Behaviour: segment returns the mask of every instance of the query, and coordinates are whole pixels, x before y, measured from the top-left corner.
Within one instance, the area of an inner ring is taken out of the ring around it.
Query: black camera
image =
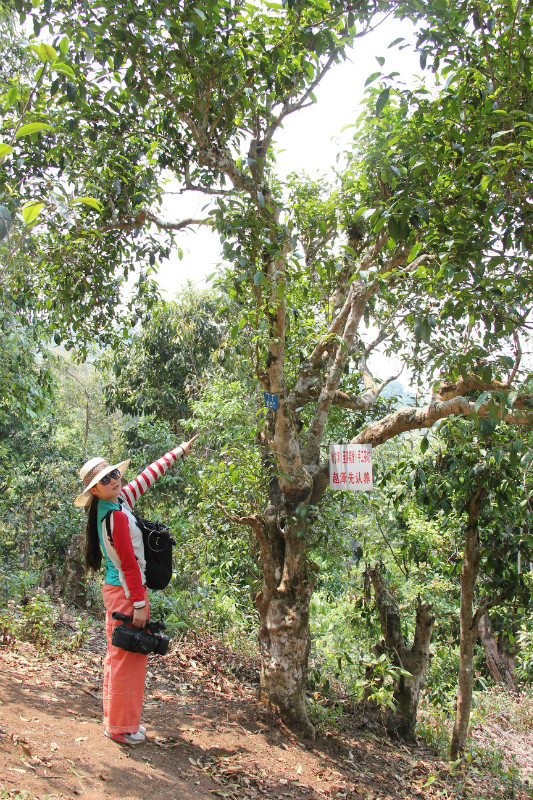
[[[112,634],[112,644],[127,651],[145,654],[154,653],[160,655],[165,655],[168,651],[170,639],[165,635],[161,634],[160,631],[165,629],[165,624],[161,621],[153,621],[147,620],[145,629],[141,630],[134,629],[127,627],[127,624],[132,622],[132,616],[128,616],[114,611],[111,616],[116,620],[120,620],[124,623],[115,627]]]

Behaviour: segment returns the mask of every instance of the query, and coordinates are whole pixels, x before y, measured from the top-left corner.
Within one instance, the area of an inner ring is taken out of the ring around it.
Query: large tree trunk
[[[290,727],[306,736],[313,736],[314,730],[307,716],[305,697],[308,658],[310,645],[309,620],[309,602],[303,602],[293,592],[285,593],[276,592],[268,603],[264,603],[262,598],[257,601],[260,617],[259,640],[261,660],[261,671],[259,697],[262,701],[278,710],[284,720]]]
[[[514,672],[514,661],[513,656],[505,652],[502,645],[500,649],[500,639],[497,643],[493,634],[491,622],[488,612],[481,616],[479,623],[479,636],[484,648],[486,663],[493,680],[497,683],[504,683],[511,688],[517,687]]]
[[[408,671],[409,675],[402,675],[395,685],[394,692],[395,710],[386,712],[386,726],[389,733],[409,741],[414,741],[418,704],[421,690],[424,684],[425,674],[429,659],[429,650],[435,618],[430,605],[422,604],[419,596],[416,614],[416,627],[412,646],[408,647],[401,632],[401,620],[398,603],[388,589],[382,565],[377,565],[370,573],[376,599],[384,641],[376,647],[377,653],[386,652],[393,663],[397,666]]]
[[[271,505],[267,509],[264,517],[256,517],[249,521],[256,532],[260,546],[263,571],[263,585],[255,600],[260,619],[259,638],[261,669],[259,696],[261,700],[278,711],[286,724],[296,732],[306,737],[314,737],[314,729],[307,716],[305,693],[310,642],[309,619],[309,607],[315,580],[316,567],[308,562],[303,524],[288,523],[283,528],[278,511]]]
[[[474,591],[480,563],[480,552],[478,526],[482,503],[485,490],[481,488],[481,482],[478,482],[478,489],[470,503],[460,584],[461,588],[460,611],[460,657],[456,714],[450,748],[450,760],[454,761],[463,754],[467,738],[472,700],[473,678],[473,652],[478,633],[478,625],[474,620]]]

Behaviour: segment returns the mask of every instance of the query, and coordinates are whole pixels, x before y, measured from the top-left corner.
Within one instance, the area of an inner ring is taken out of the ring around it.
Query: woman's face
[[[113,473],[118,473],[118,477],[111,477],[110,481],[104,485],[100,482],[90,489],[90,492],[95,495],[100,499],[112,502],[116,502],[122,488],[122,483],[120,474],[116,469]]]

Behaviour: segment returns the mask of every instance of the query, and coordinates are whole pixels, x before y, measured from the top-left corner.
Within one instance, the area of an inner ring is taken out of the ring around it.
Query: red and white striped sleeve
[[[153,483],[164,474],[171,465],[176,462],[179,457],[183,457],[184,451],[182,447],[178,446],[148,466],[132,481],[122,488],[122,493],[131,510],[138,500]]]

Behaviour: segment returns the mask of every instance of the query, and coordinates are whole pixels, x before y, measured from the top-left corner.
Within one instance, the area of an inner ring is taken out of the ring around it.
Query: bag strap
[[[106,527],[108,538],[112,537],[111,536],[110,523],[111,514],[113,513],[113,510],[109,510],[104,517],[102,521],[102,523],[104,523]]]
[[[106,528],[107,532],[109,538],[111,538],[110,519],[112,514],[115,509],[110,509],[105,515],[102,520],[102,523],[105,523]],[[118,501],[121,510],[122,510],[123,500],[119,496]]]

